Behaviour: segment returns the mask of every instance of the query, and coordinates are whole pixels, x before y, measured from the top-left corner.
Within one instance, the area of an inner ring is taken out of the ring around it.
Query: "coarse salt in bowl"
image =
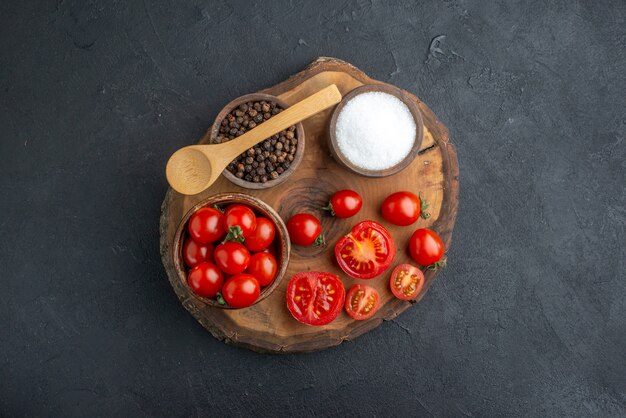
[[[336,108],[331,118],[329,137],[331,152],[340,163],[360,174],[373,177],[380,177],[393,174],[405,168],[417,156],[423,135],[423,122],[417,105],[401,90],[389,85],[364,85],[350,92]]]

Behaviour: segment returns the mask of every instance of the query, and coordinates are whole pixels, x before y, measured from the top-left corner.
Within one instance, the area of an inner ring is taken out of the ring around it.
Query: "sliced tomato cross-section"
[[[345,308],[349,316],[357,320],[363,320],[371,318],[378,310],[380,305],[380,298],[378,292],[371,286],[361,284],[357,284],[350,289],[346,297]]]
[[[387,230],[381,225],[373,221],[363,221],[354,226],[349,234],[341,238],[337,243],[335,247],[335,256],[339,265],[344,272],[352,277],[362,279],[371,279],[379,275],[389,267],[395,257],[396,251],[395,245]]]
[[[290,280],[287,291],[287,306],[293,317],[300,322],[308,325],[312,325],[316,326],[325,325],[333,321],[339,314],[343,306],[345,299],[345,290],[342,282],[336,275],[325,272],[301,272],[294,275]]]
[[[409,264],[400,264],[392,272],[390,280],[390,288],[395,297],[404,300],[414,300],[419,294],[424,284],[424,273],[418,268]]]

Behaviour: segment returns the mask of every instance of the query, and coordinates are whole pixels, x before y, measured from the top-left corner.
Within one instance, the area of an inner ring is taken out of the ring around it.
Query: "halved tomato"
[[[341,238],[337,243],[335,247],[335,256],[339,265],[344,272],[352,277],[362,279],[371,279],[383,273],[390,265],[395,257],[396,251],[395,245],[387,230],[381,225],[373,221],[363,221],[354,226],[349,234]]]
[[[349,291],[346,298],[345,309],[349,316],[356,320],[363,320],[371,318],[376,313],[379,308],[380,302],[380,298],[378,292],[373,287],[366,285],[359,284],[353,286]]]
[[[396,298],[404,300],[414,300],[419,294],[424,284],[424,273],[418,268],[409,264],[400,264],[392,272],[390,280],[390,287],[392,292]]]
[[[325,272],[301,272],[294,275],[290,280],[286,294],[287,302],[287,306],[293,317],[300,322],[308,325],[319,326],[328,324],[337,318],[343,306],[345,298],[345,289],[339,277],[331,273]]]

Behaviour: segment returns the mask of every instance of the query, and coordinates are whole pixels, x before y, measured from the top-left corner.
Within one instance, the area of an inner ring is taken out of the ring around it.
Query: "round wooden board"
[[[459,190],[457,157],[453,145],[449,143],[447,129],[424,103],[411,94],[423,114],[425,127],[424,138],[419,156],[402,172],[383,178],[366,178],[347,171],[331,158],[326,142],[326,131],[331,109],[303,121],[306,138],[306,148],[303,160],[294,174],[283,184],[264,190],[251,190],[238,187],[222,177],[203,193],[193,196],[185,196],[169,189],[163,202],[160,223],[160,248],[162,260],[173,289],[187,310],[215,337],[228,343],[244,346],[256,351],[281,353],[315,351],[337,345],[346,340],[351,340],[397,316],[413,304],[393,297],[388,287],[391,268],[401,263],[412,263],[406,250],[410,236],[417,227],[429,227],[438,231],[449,249],[457,211]],[[238,310],[225,310],[206,306],[190,295],[190,291],[181,283],[174,268],[171,248],[174,234],[184,214],[201,199],[220,192],[244,192],[255,196],[272,205],[285,221],[293,214],[304,211],[320,217],[327,242],[325,247],[292,247],[290,263],[285,277],[280,286],[265,300],[249,308]],[[358,222],[368,219],[374,220],[386,226],[396,242],[398,253],[389,271],[367,283],[379,291],[381,298],[381,308],[372,319],[365,321],[354,321],[344,312],[331,324],[321,327],[306,326],[294,320],[286,308],[285,293],[290,276],[300,271],[327,271],[340,275],[347,290],[358,281],[345,275],[336,264],[333,253],[334,244]],[[283,82],[261,91],[278,96],[291,105],[333,82],[344,95],[361,84],[378,83],[350,64],[337,59],[322,57],[316,60],[303,71]],[[431,217],[408,227],[397,227],[383,220],[379,212],[380,205],[387,195],[400,189],[422,194],[430,204]],[[363,208],[354,218],[338,219],[329,216],[322,209],[333,192],[346,188],[357,190],[364,198]],[[426,284],[417,300],[423,297],[436,275],[433,271],[426,271]],[[208,133],[199,142],[208,143]]]

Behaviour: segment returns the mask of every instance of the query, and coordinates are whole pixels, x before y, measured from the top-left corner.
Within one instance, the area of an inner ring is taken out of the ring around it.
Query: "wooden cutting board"
[[[264,190],[245,189],[234,185],[223,176],[206,191],[194,196],[185,196],[169,189],[163,202],[160,223],[160,252],[170,283],[185,308],[215,337],[228,343],[244,346],[256,351],[282,353],[315,351],[337,345],[346,340],[351,340],[395,317],[413,304],[394,298],[389,289],[389,278],[392,268],[401,263],[412,263],[407,251],[409,238],[414,230],[420,227],[429,227],[437,231],[449,249],[458,206],[459,172],[455,148],[449,141],[447,129],[424,103],[411,94],[423,114],[425,129],[421,150],[414,162],[401,172],[386,178],[368,178],[349,172],[331,158],[326,142],[326,130],[332,108],[303,122],[306,140],[305,155],[296,172],[283,184]],[[327,243],[326,247],[306,247],[292,246],[291,260],[285,277],[279,287],[265,300],[249,308],[238,310],[227,310],[209,307],[193,297],[177,276],[173,263],[172,245],[175,232],[184,214],[195,204],[208,196],[222,192],[241,192],[253,195],[274,207],[285,221],[296,212],[308,212],[320,217]],[[354,284],[359,282],[374,286],[381,295],[381,308],[373,318],[365,321],[354,321],[344,312],[331,324],[321,327],[303,325],[293,319],[286,307],[285,292],[290,276],[301,271],[328,271],[340,276],[347,290]],[[334,260],[334,244],[358,222],[369,219],[382,223],[394,238],[398,251],[392,267],[380,277],[367,281],[354,280],[343,273]],[[260,92],[276,95],[291,105],[333,82],[344,95],[361,84],[378,83],[350,64],[334,58],[320,57],[303,70],[283,82]],[[430,204],[431,218],[407,227],[394,226],[384,220],[379,212],[381,203],[388,194],[402,190],[420,193]],[[335,219],[321,210],[335,191],[347,188],[355,190],[364,197],[363,209],[352,219]],[[422,298],[435,278],[436,272],[425,271],[426,283],[417,300]],[[208,143],[208,132],[199,143]]]

